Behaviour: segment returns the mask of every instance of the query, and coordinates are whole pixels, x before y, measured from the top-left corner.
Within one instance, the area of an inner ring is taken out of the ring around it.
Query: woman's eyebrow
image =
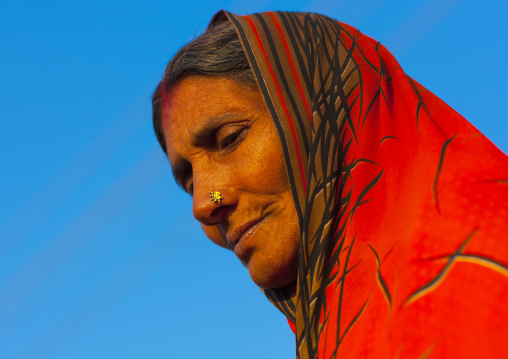
[[[194,146],[200,146],[209,141],[210,137],[214,135],[217,130],[224,121],[241,116],[243,115],[239,113],[224,113],[219,115],[213,116],[207,119],[202,126],[195,131],[191,136],[191,144]]]

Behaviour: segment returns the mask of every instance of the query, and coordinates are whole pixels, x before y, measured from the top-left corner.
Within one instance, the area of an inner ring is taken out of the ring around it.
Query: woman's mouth
[[[238,258],[243,262],[245,262],[253,248],[254,247],[249,246],[250,240],[254,235],[257,230],[261,224],[263,218],[251,221],[241,226],[232,233],[231,240],[234,246],[233,251]]]

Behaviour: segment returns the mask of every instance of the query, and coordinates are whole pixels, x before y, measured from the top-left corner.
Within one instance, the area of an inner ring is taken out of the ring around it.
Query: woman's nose
[[[220,185],[219,181],[213,180],[214,176],[209,176],[205,174],[197,175],[194,171],[193,182],[193,216],[201,223],[207,225],[212,225],[222,220],[226,214],[227,210],[227,206],[225,200],[224,185]]]

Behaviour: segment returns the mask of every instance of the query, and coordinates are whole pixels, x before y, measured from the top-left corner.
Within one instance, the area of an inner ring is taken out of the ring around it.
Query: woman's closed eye
[[[227,150],[232,149],[238,145],[241,141],[245,137],[247,130],[243,125],[240,129],[236,128],[233,130],[225,130],[223,134],[219,133],[217,137],[217,150]]]
[[[173,169],[173,174],[176,181],[179,187],[183,189],[186,192],[192,195],[193,189],[193,175],[192,166],[187,161],[181,161],[183,162]]]
[[[192,196],[193,192],[193,183],[192,176],[191,174],[185,177],[182,187],[184,190],[186,192]]]

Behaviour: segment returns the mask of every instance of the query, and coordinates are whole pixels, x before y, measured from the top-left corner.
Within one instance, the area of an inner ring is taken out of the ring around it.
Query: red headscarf
[[[236,28],[268,108],[279,131],[301,229],[299,268],[296,294],[287,288],[265,291],[266,295],[295,325],[297,357],[302,358],[424,358],[500,358],[508,354],[508,158],[462,117],[406,74],[382,45],[351,27],[321,15],[302,13],[274,12],[242,16],[221,12],[212,21],[212,25],[229,20]]]

